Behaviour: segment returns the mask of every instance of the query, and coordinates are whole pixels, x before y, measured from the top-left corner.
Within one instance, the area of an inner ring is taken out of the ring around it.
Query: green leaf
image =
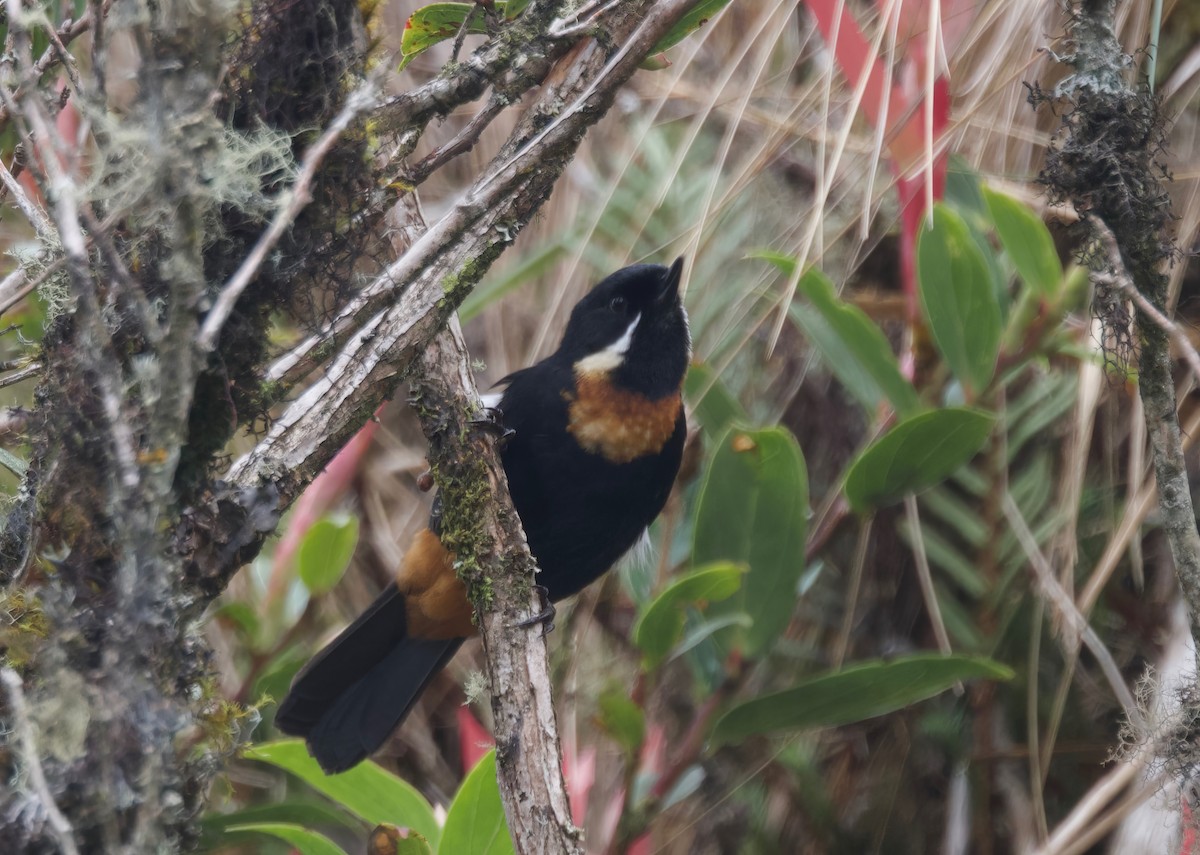
[[[726,599],[738,591],[747,566],[720,561],[705,566],[672,581],[667,587],[645,606],[634,627],[633,640],[646,656],[649,666],[655,666],[663,660],[679,640],[684,626],[684,609],[689,606]]]
[[[749,424],[749,419],[741,404],[716,375],[711,366],[703,363],[692,363],[684,380],[684,396],[691,406],[695,417],[709,439],[719,437],[731,424]]]
[[[457,2],[438,2],[421,8],[412,13],[406,22],[401,39],[401,59],[398,66],[400,71],[419,54],[442,41],[456,37],[469,15],[466,32],[473,35],[484,35],[488,33],[485,22],[484,8],[480,4]],[[528,4],[528,0],[497,0],[495,7],[497,14],[505,20],[513,20]]]
[[[988,658],[968,656],[944,656],[936,654],[918,654],[890,661],[877,660],[854,664],[838,672],[830,672],[806,679],[786,691],[759,697],[731,708],[715,725],[714,738],[723,743],[735,742],[752,735],[777,731],[829,727],[855,722],[892,712],[933,696],[967,679],[1010,680],[1014,674],[1011,669]]]
[[[920,298],[935,343],[954,374],[969,392],[977,394],[986,388],[994,375],[1002,325],[1001,312],[988,267],[981,251],[961,218],[943,203],[934,206],[932,227],[923,227],[918,238],[917,257]]]
[[[793,436],[781,427],[752,431],[733,428],[720,439],[700,489],[693,540],[693,561],[699,564],[728,561],[746,564],[749,569],[737,594],[711,606],[709,616],[742,613],[753,616],[752,627],[731,629],[728,636],[751,657],[765,653],[788,623],[796,600],[797,583],[803,571],[809,510],[807,476],[803,455]]]
[[[345,851],[324,835],[310,831],[300,826],[284,823],[259,823],[231,827],[227,830],[231,833],[258,833],[273,836],[286,842],[301,855],[346,855]]]
[[[305,534],[299,549],[297,559],[299,576],[312,594],[320,594],[332,589],[340,579],[348,566],[358,541],[359,523],[356,517],[348,515],[323,517],[311,526]]]
[[[645,730],[645,717],[642,708],[630,698],[627,688],[614,686],[604,691],[598,699],[601,726],[628,754],[633,754],[642,746]]]
[[[791,314],[820,353],[829,368],[871,415],[881,399],[885,397],[902,418],[922,410],[922,406],[914,387],[900,372],[898,361],[882,331],[858,308],[838,299],[832,284],[818,269],[810,268],[799,280],[798,289],[813,304],[811,309],[801,304],[791,306]],[[756,256],[771,262],[789,275],[795,271],[795,260],[773,253],[760,253]]]
[[[1063,270],[1051,234],[1043,221],[1034,212],[1014,198],[985,187],[983,191],[990,214],[1005,250],[1015,265],[1022,279],[1042,297],[1052,298],[1061,286],[1063,279]]]
[[[875,325],[862,309],[839,300],[830,281],[817,268],[812,268],[800,278],[798,288],[810,301],[825,323],[823,328],[793,313],[835,375],[870,412],[884,396],[902,419],[919,411],[922,407],[916,390],[900,371],[900,366],[882,330]]]
[[[655,46],[651,52],[650,56],[667,50],[677,44],[693,32],[703,26],[714,16],[729,4],[730,0],[702,0],[695,7],[681,18]]]
[[[431,806],[419,792],[409,784],[370,761],[363,762],[349,771],[328,776],[310,756],[302,740],[288,739],[246,747],[243,756],[272,764],[299,777],[314,788],[372,825],[387,823],[410,828],[435,845],[442,835]]]
[[[438,851],[444,855],[467,853],[474,855],[510,855],[514,850],[504,814],[497,782],[495,753],[494,749],[486,754],[464,780],[448,811]]]
[[[987,440],[995,420],[992,414],[969,408],[945,408],[914,416],[900,423],[864,450],[848,469],[845,484],[846,497],[854,511],[865,512],[894,503],[910,492],[916,492],[942,481],[974,456]]]

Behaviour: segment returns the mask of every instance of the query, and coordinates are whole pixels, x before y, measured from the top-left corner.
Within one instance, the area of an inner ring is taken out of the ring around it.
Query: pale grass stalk
[[[1039,547],[1033,534],[1010,493],[1006,489],[1002,499],[1003,512],[1024,551],[1035,574],[1038,591],[1051,607],[1063,626],[1063,646],[1068,649],[1076,646],[1080,640],[1091,652],[1114,693],[1132,723],[1139,726],[1144,724],[1133,695],[1111,654],[1066,591],[1059,585],[1052,568]]]
[[[1056,536],[1055,556],[1060,568],[1059,580],[1065,589],[1073,591],[1075,586],[1074,579],[1078,545],[1077,534],[1078,516],[1097,411],[1106,380],[1101,366],[1096,359],[1082,360],[1079,368],[1076,398],[1070,438],[1066,448],[1058,504],[1067,513],[1067,520]],[[1097,341],[1101,328],[1098,320],[1093,320],[1091,342]],[[1089,352],[1094,352],[1096,346],[1092,344]]]
[[[865,565],[866,556],[870,543],[870,534],[873,528],[874,516],[860,519],[858,537],[845,599],[845,609],[841,626],[831,659],[832,669],[836,671],[841,669],[849,648]]]
[[[1127,502],[1125,511],[1116,529],[1110,537],[1100,558],[1092,572],[1078,599],[1080,610],[1085,614],[1089,614],[1100,594],[1119,564],[1122,557],[1128,550],[1130,543],[1155,505],[1157,489],[1152,472]],[[1185,451],[1193,445],[1200,429],[1200,409],[1194,411],[1182,428],[1182,442]]]
[[[1087,836],[1103,810],[1127,788],[1133,784],[1148,764],[1151,752],[1148,747],[1130,761],[1121,763],[1097,782],[1076,804],[1070,813],[1056,828],[1044,844],[1033,855],[1072,855],[1086,850],[1092,843]],[[1146,798],[1156,785],[1147,784],[1144,790],[1150,790],[1144,795],[1139,795],[1135,804]],[[1113,820],[1113,824],[1121,818],[1123,812]],[[1130,804],[1126,811],[1134,806]]]
[[[1030,794],[1034,816],[1034,825],[1039,841],[1044,841],[1048,835],[1048,825],[1045,806],[1041,763],[1039,709],[1039,673],[1041,641],[1045,608],[1045,601],[1038,597],[1034,602],[1030,633],[1031,637],[1027,662],[1026,708],[1025,713],[1028,750],[1027,763]]]
[[[825,170],[820,176],[812,210],[803,234],[799,251],[796,253],[797,265],[776,302],[776,319],[767,341],[768,352],[774,350],[787,317],[787,308],[794,299],[800,279],[806,266],[818,232],[823,224],[823,209],[828,200],[834,177],[838,174],[840,163],[862,102],[870,77],[867,68],[879,61],[881,45],[887,28],[879,27],[870,44],[868,54],[864,61],[865,66],[853,90],[848,103],[846,117],[837,131],[833,152],[826,164],[826,158],[819,157],[819,169]],[[839,1],[835,20],[840,21],[843,3]],[[835,73],[832,64],[829,73],[831,77]],[[836,49],[830,45],[830,52]]]
[[[946,629],[932,579],[932,575],[926,552],[918,505],[915,494],[908,493],[904,501],[906,516],[912,537],[912,551],[922,596],[940,651],[947,655],[952,653],[951,643]],[[962,693],[962,685],[958,684],[957,691]]]

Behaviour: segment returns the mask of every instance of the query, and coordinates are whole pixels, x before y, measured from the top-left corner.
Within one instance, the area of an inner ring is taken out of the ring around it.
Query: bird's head
[[[690,337],[687,318],[679,293],[684,259],[679,258],[669,267],[652,264],[632,265],[611,274],[594,287],[573,309],[558,355],[569,360],[576,374],[603,375],[616,386],[654,398],[679,391],[690,356]]]

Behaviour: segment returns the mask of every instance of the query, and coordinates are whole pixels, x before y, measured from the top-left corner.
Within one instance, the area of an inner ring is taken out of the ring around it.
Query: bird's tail
[[[427,639],[407,637],[405,598],[394,585],[389,585],[376,601],[298,674],[275,716],[276,725],[283,732],[305,738],[310,752],[328,774],[347,770],[374,752],[403,720],[429,681],[441,670],[461,645],[463,639]]]

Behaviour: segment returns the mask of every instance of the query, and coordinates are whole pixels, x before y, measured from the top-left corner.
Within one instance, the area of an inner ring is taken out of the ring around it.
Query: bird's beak
[[[675,260],[669,269],[663,281],[662,290],[656,300],[657,304],[664,305],[676,301],[682,277],[684,258],[681,256]]]

